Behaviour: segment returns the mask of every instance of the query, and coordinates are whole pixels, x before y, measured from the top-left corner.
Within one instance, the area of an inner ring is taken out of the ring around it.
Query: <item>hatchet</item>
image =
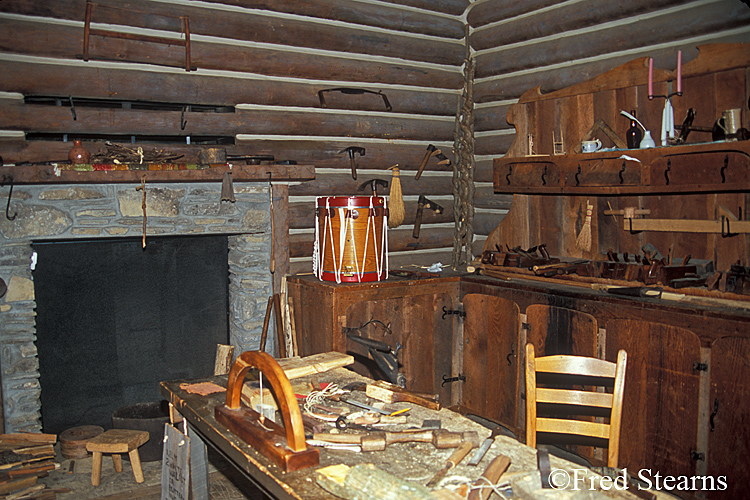
[[[425,208],[435,211],[435,213],[439,214],[443,213],[443,208],[436,203],[428,199],[424,195],[420,195],[419,197],[413,232],[413,238],[419,238],[421,225],[423,214]]]

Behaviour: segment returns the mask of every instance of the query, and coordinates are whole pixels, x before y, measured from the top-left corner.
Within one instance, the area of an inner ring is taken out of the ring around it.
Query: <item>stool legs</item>
[[[92,470],[91,481],[93,486],[98,486],[100,482],[101,471],[102,463],[102,453],[94,451],[93,453]]]
[[[138,484],[144,482],[144,478],[138,450],[137,448],[129,452],[129,456],[135,479]]]
[[[120,454],[114,453],[112,455],[113,464],[116,472],[120,473],[123,469],[122,464],[122,458]]]

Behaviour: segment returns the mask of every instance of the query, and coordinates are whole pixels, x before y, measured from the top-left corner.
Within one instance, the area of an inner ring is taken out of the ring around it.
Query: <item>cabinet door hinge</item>
[[[525,322],[521,322],[521,327],[528,332],[532,331],[531,330],[531,326],[530,324]]]
[[[442,308],[443,313],[442,315],[442,319],[445,319],[446,315],[456,315],[460,317],[460,318],[464,318],[466,317],[466,313],[465,311],[457,310],[448,310],[444,305]]]
[[[691,450],[690,453],[690,459],[696,461],[705,461],[705,453],[696,451],[697,450]]]
[[[693,370],[700,371],[707,371],[708,369],[708,363],[704,363],[695,361],[693,364]]]

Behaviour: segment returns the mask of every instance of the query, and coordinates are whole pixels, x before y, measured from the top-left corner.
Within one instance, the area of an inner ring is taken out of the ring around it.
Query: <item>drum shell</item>
[[[387,211],[385,197],[352,196],[350,197],[319,197],[316,201],[316,209],[317,239],[316,244],[317,274],[320,279],[326,281],[361,282],[379,281],[387,278]]]

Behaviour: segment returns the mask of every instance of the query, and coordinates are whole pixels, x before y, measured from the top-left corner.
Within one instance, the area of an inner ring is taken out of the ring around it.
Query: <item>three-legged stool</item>
[[[93,486],[98,486],[100,482],[102,461],[102,453],[111,453],[116,472],[122,472],[122,462],[121,453],[128,453],[136,482],[141,484],[144,480],[138,448],[149,440],[149,433],[145,431],[122,429],[111,429],[91,439],[86,445],[86,449],[93,453],[92,472],[91,481]]]

